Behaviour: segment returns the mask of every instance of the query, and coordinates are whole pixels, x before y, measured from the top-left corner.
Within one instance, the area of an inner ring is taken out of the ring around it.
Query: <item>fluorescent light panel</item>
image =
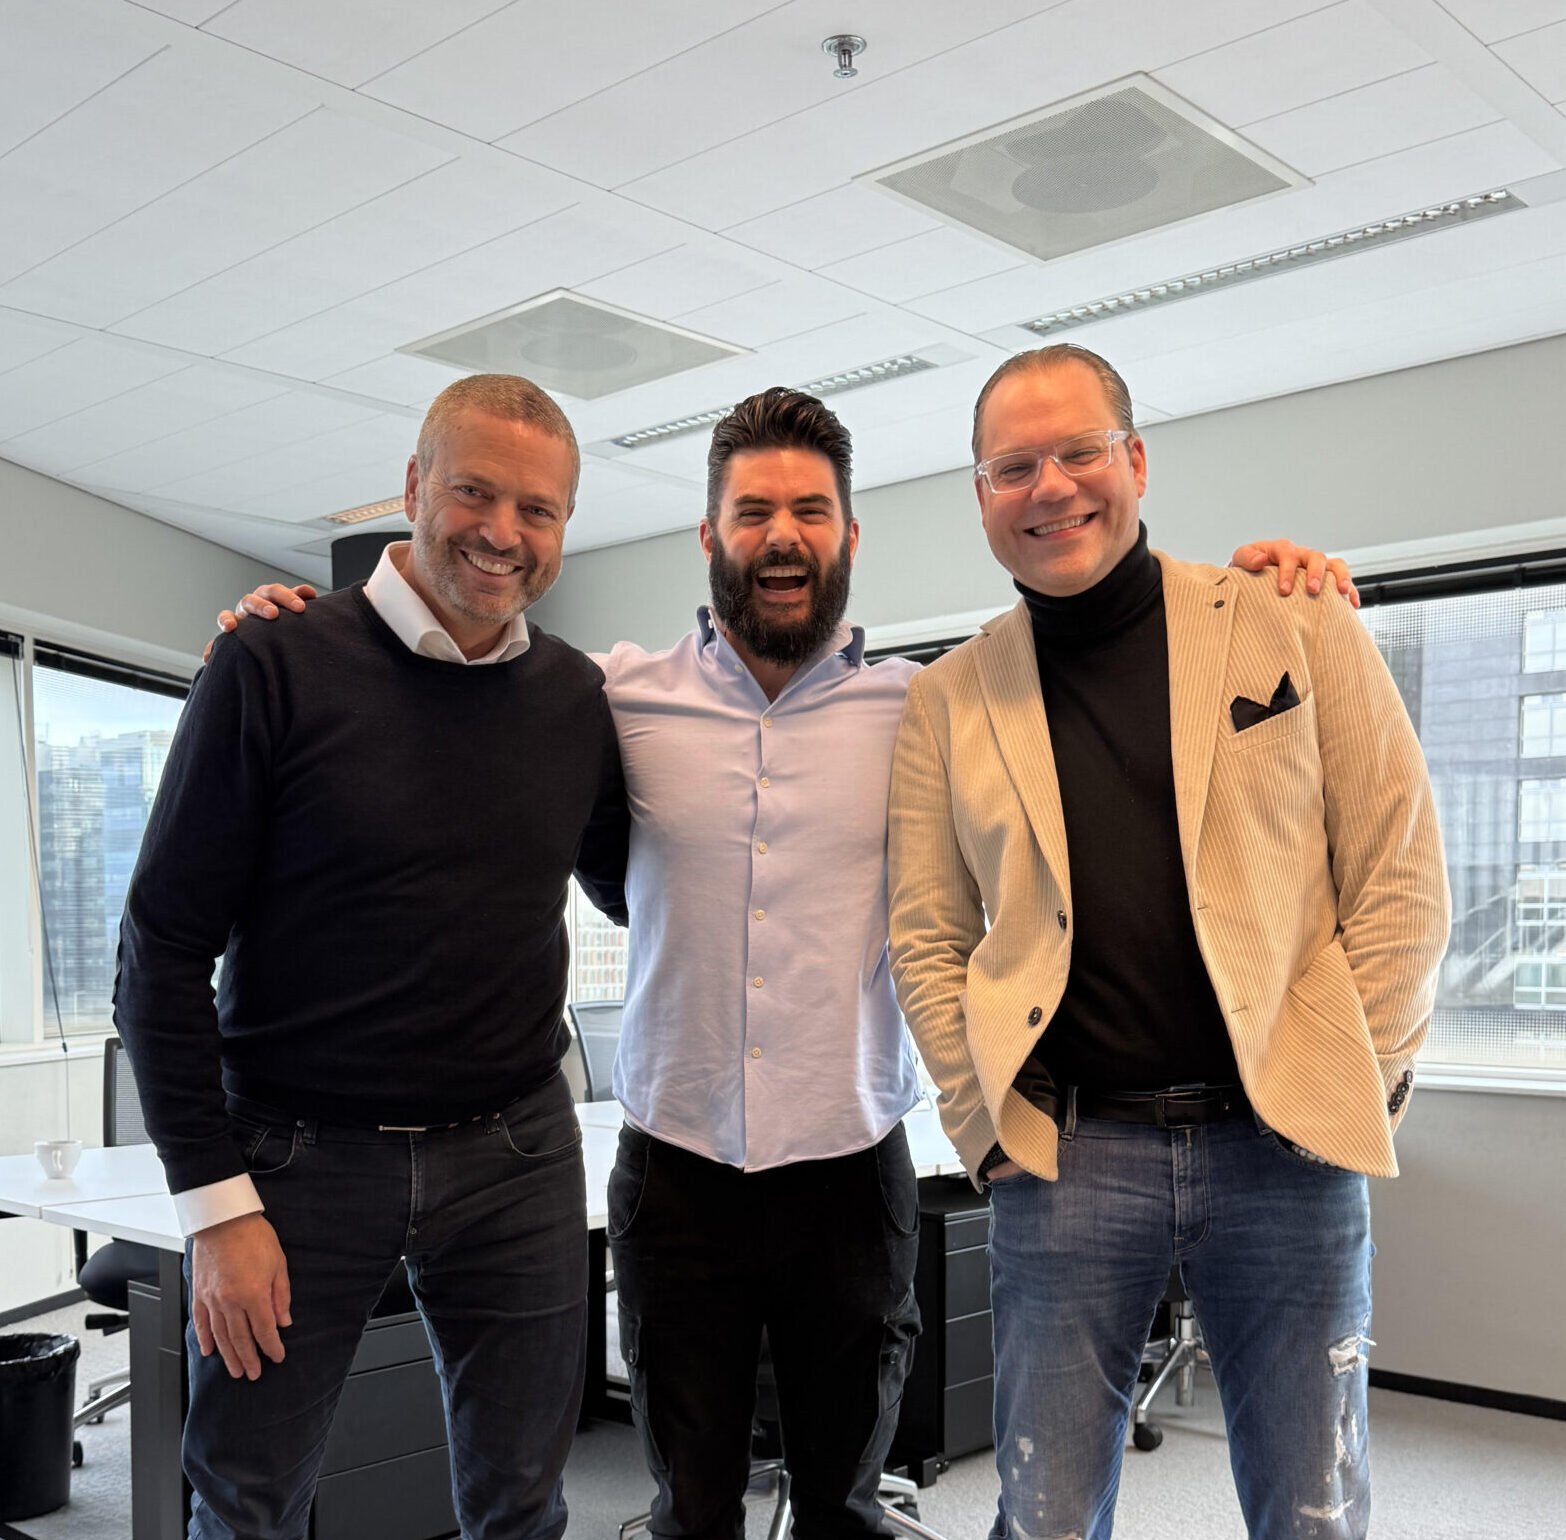
[[[824,397],[939,367],[935,361],[915,354],[903,354],[806,382],[793,388],[817,397]],[[733,409],[729,404],[641,429],[616,437],[611,441],[616,447],[628,450],[698,431],[719,421]]]
[[[404,498],[397,497],[388,500],[322,516],[324,522],[340,526],[353,525],[404,512]]]
[[[1046,336],[1118,315],[1149,308],[1392,243],[1527,207],[1521,198],[1508,189],[1497,189],[1227,264],[1212,267],[1019,322],[1024,329]]]

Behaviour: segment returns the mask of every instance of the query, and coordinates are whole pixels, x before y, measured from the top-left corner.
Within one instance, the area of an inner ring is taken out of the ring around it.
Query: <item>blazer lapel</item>
[[[975,652],[975,666],[980,688],[1003,761],[1016,788],[1044,858],[1063,893],[1069,898],[1069,865],[1063,816],[1051,741],[1043,707],[1031,621],[1024,601],[985,628],[989,644]]]
[[[1227,674],[1227,661],[1237,596],[1227,570],[1214,577],[1190,569],[1158,552],[1163,571],[1168,650],[1172,754],[1177,813],[1183,862],[1189,879],[1195,868],[1195,857],[1205,809]]]

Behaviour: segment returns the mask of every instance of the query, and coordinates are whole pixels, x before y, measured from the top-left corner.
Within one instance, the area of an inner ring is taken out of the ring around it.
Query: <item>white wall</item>
[[[1145,428],[1150,483],[1143,507],[1153,544],[1188,559],[1225,562],[1237,543],[1282,533],[1351,558],[1362,571],[1504,549],[1566,545],[1566,496],[1549,446],[1555,441],[1566,373],[1566,337],[1559,337]],[[871,631],[940,630],[933,620],[1001,610],[1016,599],[1008,577],[994,563],[982,536],[969,472],[960,470],[856,494],[861,540],[855,566],[851,617]],[[691,627],[695,607],[705,599],[705,568],[693,530],[568,556],[556,588],[532,612],[540,624],[582,647],[601,649],[624,637],[652,647],[669,645]],[[1494,464],[1481,475],[1472,466],[1480,452]],[[703,510],[693,493],[692,526]]]

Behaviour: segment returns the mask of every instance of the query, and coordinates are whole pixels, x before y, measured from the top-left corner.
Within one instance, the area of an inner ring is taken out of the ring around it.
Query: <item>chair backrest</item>
[[[566,1010],[583,1055],[589,1101],[607,1101],[613,1099],[612,1077],[614,1060],[619,1040],[623,1000],[575,1002],[567,1005]]]
[[[104,1045],[103,1115],[103,1142],[106,1147],[151,1143],[143,1121],[141,1106],[129,1057],[125,1052],[121,1040],[116,1037],[107,1039]]]

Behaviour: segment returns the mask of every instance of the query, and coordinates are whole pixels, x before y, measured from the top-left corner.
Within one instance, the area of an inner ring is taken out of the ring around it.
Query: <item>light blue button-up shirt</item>
[[[627,989],[613,1089],[632,1119],[655,1137],[748,1171],[854,1152],[880,1141],[920,1098],[912,1048],[895,1003],[889,972],[886,828],[892,754],[912,664],[897,659],[866,666],[863,630],[842,625],[822,653],[802,666],[772,703],[702,607],[696,630],[667,652],[651,653],[624,643],[602,658],[634,817],[626,889],[631,918]]]

